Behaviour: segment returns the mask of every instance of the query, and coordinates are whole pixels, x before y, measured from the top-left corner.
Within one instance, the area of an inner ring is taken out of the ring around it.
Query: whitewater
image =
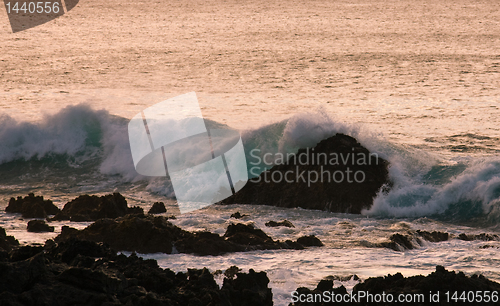
[[[248,162],[262,171],[280,162],[279,157],[296,153],[299,148],[312,147],[320,141],[337,133],[343,133],[354,137],[365,147],[391,163],[389,171],[393,185],[389,193],[380,193],[374,200],[373,206],[360,215],[342,214],[319,211],[247,205],[215,205],[187,214],[180,214],[175,202],[175,195],[168,178],[140,176],[134,169],[127,132],[128,121],[138,108],[148,106],[146,101],[118,113],[91,103],[61,106],[53,105],[51,111],[28,119],[18,114],[0,114],[0,226],[24,244],[43,244],[45,240],[56,236],[65,224],[79,229],[88,226],[88,222],[52,222],[56,232],[35,234],[26,232],[26,221],[4,211],[10,197],[23,196],[31,192],[52,200],[61,208],[68,201],[82,194],[106,194],[117,191],[125,196],[130,206],[139,205],[147,211],[154,201],[164,201],[167,207],[167,215],[176,215],[177,219],[171,222],[186,230],[208,230],[222,235],[231,222],[252,223],[277,240],[295,239],[304,235],[316,235],[326,247],[301,250],[258,251],[203,257],[184,254],[143,254],[143,258],[155,258],[161,266],[176,271],[206,267],[213,271],[236,265],[244,270],[253,269],[266,271],[270,279],[276,305],[287,305],[292,291],[301,286],[314,287],[323,277],[356,275],[361,278],[401,272],[406,276],[430,273],[438,264],[470,274],[480,273],[493,280],[500,281],[500,241],[465,241],[454,239],[438,243],[427,242],[415,249],[399,252],[374,246],[396,232],[413,233],[419,230],[448,232],[455,238],[460,234],[500,233],[500,142],[498,138],[499,119],[491,114],[499,111],[494,100],[486,99],[468,108],[462,104],[462,112],[475,112],[473,116],[451,125],[460,107],[448,107],[448,114],[417,101],[406,104],[424,109],[402,120],[400,115],[363,114],[352,110],[361,108],[353,102],[351,106],[342,108],[318,103],[308,111],[287,111],[282,118],[263,117],[260,124],[251,126],[239,124],[246,114],[233,113],[232,120],[223,120],[231,111],[223,107],[219,113],[207,111],[207,125],[236,127],[241,134]],[[271,220],[280,221],[284,219],[291,221],[296,228],[266,227],[265,223]],[[470,128],[481,116],[489,118],[488,128],[476,129]],[[229,217],[237,211],[250,216],[238,220]],[[351,289],[358,281],[351,279],[341,283]],[[423,120],[420,130],[408,123]],[[261,158],[252,158],[251,152],[257,148]],[[442,126],[442,130],[429,131],[430,126]],[[488,114],[480,109],[491,109]]]

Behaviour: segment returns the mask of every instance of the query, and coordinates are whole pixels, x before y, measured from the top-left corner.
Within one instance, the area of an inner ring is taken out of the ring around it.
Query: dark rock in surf
[[[466,241],[472,241],[476,240],[487,241],[498,241],[500,240],[499,236],[495,234],[490,234],[484,233],[473,235],[475,234],[470,234],[468,235],[464,233],[463,233],[458,236],[458,239]]]
[[[209,232],[195,232],[193,233],[188,233],[175,242],[175,247],[178,252],[183,253],[194,254],[203,256],[208,255],[221,255],[226,253],[239,252],[245,251],[245,247],[227,240],[218,234]]]
[[[149,215],[126,215],[126,216],[114,219],[100,219],[82,230],[78,230],[67,227],[63,227],[60,235],[55,238],[56,242],[65,241],[72,238],[97,242],[103,242],[108,244],[114,249],[121,251],[126,251],[144,253],[154,253],[159,252],[171,254],[173,242],[191,233],[182,230],[169,222],[163,217],[156,217]]]
[[[383,242],[378,245],[381,247],[389,248],[396,251],[402,251],[409,250],[417,248],[423,244],[422,239],[433,243],[438,242],[447,241],[450,237],[449,233],[435,231],[431,232],[419,230],[418,231],[404,234],[396,233],[390,236],[389,242]]]
[[[247,246],[254,249],[280,249],[279,244],[270,237],[260,229],[256,228],[251,225],[242,224],[241,222],[236,224],[231,224],[228,226],[224,236],[226,240],[240,245]]]
[[[32,220],[28,222],[27,227],[27,231],[30,232],[38,232],[36,233],[45,232],[54,232],[54,228],[53,226],[49,226],[44,220]]]
[[[415,231],[424,239],[430,242],[438,242],[447,241],[450,237],[450,235],[449,234],[445,232],[441,232],[435,231],[431,232],[419,230]]]
[[[54,215],[60,212],[59,208],[53,204],[52,200],[44,200],[43,196],[36,196],[31,192],[28,196],[24,197],[11,198],[8,205],[5,210],[6,212],[11,213],[21,213],[23,218],[45,218],[49,215]]]
[[[415,246],[413,242],[415,238],[411,235],[396,233],[392,235],[391,235],[389,239],[391,241],[387,242],[383,242],[379,245],[382,247],[389,248],[395,251],[398,251],[411,250],[415,248]],[[415,243],[419,244],[419,240]]]
[[[266,223],[265,222],[265,226],[270,227],[278,227],[282,226],[292,228],[296,227],[288,220],[284,220],[279,222],[274,221],[270,221]]]
[[[313,235],[308,235],[310,236],[303,236],[297,239],[297,242],[303,246],[306,247],[315,246],[319,246],[317,247],[323,246],[323,244],[320,240],[320,239]]]
[[[163,202],[155,202],[152,206],[148,212],[148,214],[159,214],[167,212],[167,211]]]
[[[120,193],[115,193],[99,197],[94,195],[82,195],[67,203],[64,207],[61,212],[51,219],[55,221],[66,220],[70,220],[75,222],[92,221],[104,218],[116,218],[124,216],[128,214],[144,214],[143,209],[139,207],[128,207],[126,199]]]
[[[209,232],[187,232],[168,222],[166,217],[147,215],[126,215],[126,216],[114,219],[100,219],[81,231],[64,225],[61,232],[54,240],[58,243],[75,239],[106,243],[116,250],[143,253],[155,253],[159,252],[169,254],[173,252],[187,253],[199,255],[218,255],[231,252],[238,252],[254,250],[277,249],[303,249],[304,245],[297,242],[289,241],[282,242],[274,240],[261,230],[245,224],[233,224],[229,225],[224,236]]]
[[[44,253],[41,247],[34,248],[28,247],[19,248],[19,255],[11,256],[9,260],[0,262],[0,270],[2,274],[0,281],[0,305],[170,305],[174,306],[197,305],[272,305],[272,293],[268,286],[269,280],[264,272],[237,273],[235,278],[225,280],[221,289],[208,269],[188,269],[187,273],[175,273],[169,269],[161,269],[155,260],[145,260],[133,254],[131,256],[119,255],[107,245],[86,241],[72,240],[51,245]]]
[[[241,218],[249,216],[250,215],[244,214],[240,214],[240,212],[236,212],[232,214],[231,214],[230,218],[241,219]]]
[[[249,180],[245,186],[234,195],[222,201],[221,204],[257,204],[284,207],[297,207],[345,213],[354,213],[358,214],[372,205],[373,199],[380,190],[391,185],[388,170],[389,163],[378,155],[370,152],[358,143],[356,139],[343,134],[336,135],[321,141],[314,148],[300,149],[297,153],[295,158],[291,158],[284,164],[276,165],[256,178]],[[307,179],[310,174],[311,180]]]

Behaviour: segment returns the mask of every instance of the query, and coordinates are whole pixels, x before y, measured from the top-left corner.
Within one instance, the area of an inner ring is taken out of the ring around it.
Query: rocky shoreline
[[[6,211],[32,217],[31,210],[47,219],[30,220],[27,224],[27,232],[50,232],[55,230],[50,224],[53,220],[93,220],[92,224],[80,230],[65,225],[57,237],[47,240],[44,246],[20,246],[15,237],[10,236],[0,227],[0,305],[140,305],[273,305],[272,293],[266,273],[253,271],[242,272],[236,267],[221,271],[189,269],[185,272],[175,273],[169,269],[161,269],[155,260],[144,260],[134,254],[139,253],[185,253],[201,256],[258,250],[292,249],[297,250],[312,247],[322,247],[323,243],[316,236],[304,236],[294,240],[278,241],[250,223],[243,223],[237,220],[251,216],[234,213],[231,217],[235,221],[228,225],[224,235],[208,232],[190,232],[177,227],[168,220],[172,218],[152,213],[166,213],[163,203],[155,203],[149,213],[145,215],[142,208],[128,207],[126,198],[117,193],[99,197],[84,195],[68,202],[61,211],[49,200],[30,194],[10,201]],[[400,273],[383,277],[365,279],[354,286],[353,292],[366,291],[375,294],[380,292],[393,293],[419,293],[428,290],[465,290],[500,291],[500,284],[488,280],[482,276],[475,275],[468,277],[461,273],[450,272],[438,266],[435,272],[427,276],[403,277]],[[386,248],[401,252],[420,247],[424,242],[437,243],[451,239],[491,241],[500,240],[495,234],[467,234],[453,235],[445,232],[411,231],[393,233],[386,242],[368,246]],[[326,292],[346,294],[347,290],[342,286],[334,288],[333,278],[325,278],[315,289],[297,288],[296,293],[312,296]],[[294,224],[287,220],[267,222],[264,226],[294,228]],[[327,303],[306,302],[300,301],[289,305],[331,305]],[[220,287],[214,279],[222,274],[224,278]],[[120,251],[132,252],[131,256],[124,256]],[[348,279],[338,278],[342,282]]]
[[[0,305],[151,305],[228,305],[273,305],[271,290],[268,286],[269,280],[265,272],[256,272],[250,269],[248,273],[227,274],[220,289],[212,273],[206,269],[190,269],[185,273],[181,272],[175,273],[169,269],[161,269],[155,260],[145,260],[133,254],[128,257],[113,250],[106,244],[72,239],[68,241],[57,243],[46,243],[44,247],[25,246],[13,249],[9,252],[4,251],[0,252]]]
[[[233,306],[273,305],[272,291],[269,287],[269,279],[265,272],[255,272],[252,268],[246,273],[241,273],[239,268],[233,266],[225,271],[210,271],[206,269],[190,269],[186,272],[175,273],[169,269],[161,269],[154,259],[145,260],[132,253],[129,257],[118,253],[106,243],[100,243],[72,238],[62,241],[47,240],[44,246],[20,246],[14,237],[6,235],[4,230],[0,227],[0,305],[180,305]],[[439,292],[441,303],[417,303],[417,305],[448,305],[444,292],[467,292],[471,291],[492,292],[500,292],[500,284],[489,280],[481,275],[466,276],[460,272],[447,271],[444,267],[437,266],[436,271],[427,276],[420,276],[405,277],[400,273],[383,277],[371,278],[359,282],[350,293],[342,286],[333,288],[334,280],[346,281],[350,279],[359,280],[355,275],[348,278],[328,277],[320,281],[315,289],[300,287],[290,297],[304,295],[304,302],[289,303],[289,306],[351,304],[347,303],[310,302],[307,298],[326,294],[347,295],[358,294],[362,291],[375,295],[380,294],[420,294],[427,295],[431,292]],[[223,273],[224,277],[221,287],[216,283],[215,277]],[[492,303],[473,303],[469,305],[497,305]],[[380,303],[374,302],[369,305],[389,305],[392,303]],[[410,305],[415,303],[402,303]]]
[[[289,306],[307,306],[342,305],[394,305],[398,304],[407,305],[498,305],[500,289],[500,283],[493,282],[480,275],[466,276],[463,272],[448,271],[442,266],[436,266],[436,271],[426,276],[421,275],[406,277],[399,273],[382,277],[369,278],[354,286],[353,290],[349,294],[344,286],[333,288],[333,279],[322,279],[314,290],[303,287],[297,289],[295,294],[296,298],[302,297],[303,302],[299,301],[289,304]],[[329,298],[322,298],[322,301],[313,301],[316,296],[343,297],[343,300],[334,302],[325,301]],[[396,300],[401,296],[405,298],[403,302]],[[487,293],[489,301],[484,298],[483,292]],[[474,297],[467,296],[469,292],[473,292]],[[353,296],[356,302],[349,298]],[[452,297],[456,291],[456,298]],[[480,294],[481,298],[476,296]],[[381,300],[377,301],[380,296]]]

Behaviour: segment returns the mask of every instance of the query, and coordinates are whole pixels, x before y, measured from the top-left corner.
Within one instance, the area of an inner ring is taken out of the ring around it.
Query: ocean
[[[292,101],[285,102],[305,108],[309,107],[309,111],[288,108],[282,113],[285,119],[272,120],[277,106],[273,105],[262,117],[262,123],[249,126],[242,123],[249,114],[222,107],[218,112],[207,112],[207,119],[227,125],[235,124],[240,131],[247,154],[254,147],[266,152],[294,152],[303,147],[312,147],[321,140],[338,133],[351,135],[367,148],[390,162],[390,177],[394,184],[389,193],[376,196],[372,207],[359,215],[335,213],[302,209],[247,205],[214,205],[186,214],[180,214],[175,202],[173,189],[166,178],[144,177],[137,174],[132,162],[127,131],[127,123],[137,110],[159,102],[146,100],[128,105],[109,94],[109,103],[105,108],[89,99],[87,103],[50,105],[47,112],[28,117],[21,107],[16,116],[4,113],[0,117],[0,225],[23,244],[42,244],[59,233],[63,224],[82,229],[91,223],[62,221],[51,223],[56,229],[54,233],[27,233],[25,219],[3,212],[10,197],[23,196],[31,192],[52,200],[61,208],[68,201],[82,194],[105,194],[120,191],[131,205],[139,205],[147,211],[154,201],[165,201],[168,215],[177,215],[173,223],[186,230],[208,230],[222,235],[230,222],[252,223],[277,240],[295,239],[304,235],[315,235],[324,243],[324,247],[301,250],[256,251],[215,256],[198,256],[183,254],[142,254],[143,258],[155,258],[160,266],[177,271],[206,267],[213,271],[235,265],[245,270],[252,268],[268,272],[276,305],[287,305],[292,291],[301,286],[314,287],[323,277],[356,275],[361,279],[399,272],[406,276],[431,273],[437,264],[469,274],[480,273],[493,280],[500,281],[500,241],[463,241],[455,238],[441,243],[426,242],[415,249],[402,252],[373,246],[395,233],[421,230],[446,232],[456,237],[460,234],[500,233],[500,143],[499,138],[500,114],[498,100],[490,97],[471,101],[450,101],[446,104],[418,100],[358,101],[329,103]],[[267,221],[290,220],[296,228],[264,226]],[[216,101],[218,97],[200,95],[200,103],[204,111],[204,101]],[[236,211],[250,216],[239,220],[229,218]],[[357,282],[352,279],[341,283],[351,289]],[[223,122],[222,118],[231,118],[232,122]]]
[[[13,34],[6,15],[0,12],[0,226],[24,244],[41,244],[59,234],[63,225],[84,229],[89,222],[52,222],[55,233],[27,233],[27,220],[4,211],[11,197],[24,196],[31,192],[52,200],[59,207],[82,194],[122,193],[130,206],[139,205],[147,211],[156,200],[165,202],[169,214],[178,216],[171,222],[186,230],[209,230],[222,235],[230,222],[251,222],[274,238],[282,240],[315,234],[326,246],[297,250],[256,251],[204,257],[182,254],[142,254],[157,260],[160,266],[178,271],[206,267],[213,271],[236,265],[246,272],[251,268],[267,272],[276,305],[289,305],[292,291],[301,286],[313,288],[326,276],[356,275],[361,279],[400,272],[405,276],[431,273],[437,264],[470,275],[478,272],[495,281],[500,281],[500,241],[463,241],[456,238],[460,234],[500,234],[500,22],[500,1],[424,0],[374,1],[370,0],[174,1],[85,0],[63,16],[39,26]],[[293,152],[337,133],[345,133],[390,162],[389,174],[393,185],[389,193],[377,195],[371,208],[358,215],[300,209],[247,205],[213,205],[181,216],[175,202],[173,190],[167,179],[142,177],[134,170],[127,133],[127,122],[142,110],[161,101],[195,90],[204,118],[240,131],[246,151],[257,148],[266,153]],[[373,246],[394,234],[419,230],[446,232],[456,237],[440,243],[426,242],[412,250],[398,251]],[[290,220],[296,228],[265,227],[266,221]],[[250,216],[239,220],[229,218],[236,211]],[[358,282],[352,279],[341,283],[350,289]]]

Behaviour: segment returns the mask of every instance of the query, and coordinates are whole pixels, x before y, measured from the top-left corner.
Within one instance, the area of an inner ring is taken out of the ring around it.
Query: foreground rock
[[[15,247],[19,245],[19,242],[15,237],[11,236],[7,236],[5,231],[6,230],[1,227],[0,228],[0,252],[3,251],[9,252],[10,251]]]
[[[28,196],[24,197],[11,198],[7,207],[6,207],[5,211],[9,213],[21,213],[23,218],[45,218],[49,215],[54,215],[60,212],[60,209],[56,206],[55,206],[51,200],[44,200],[43,196],[35,196],[32,192]]]
[[[284,207],[297,207],[345,213],[361,213],[362,209],[368,208],[373,204],[373,199],[383,186],[390,186],[387,161],[371,153],[353,138],[343,134],[337,134],[327,139],[323,140],[312,149],[300,149],[295,158],[291,158],[285,163],[273,167],[268,171],[264,172],[257,178],[251,180],[239,191],[234,195],[224,200],[221,204],[257,204]]]
[[[71,201],[66,204],[60,213],[50,220],[58,221],[65,220],[70,220],[75,222],[94,221],[103,218],[116,218],[124,216],[128,214],[144,214],[143,209],[139,207],[128,207],[126,199],[120,193],[115,193],[99,197],[94,195],[82,195]]]
[[[217,285],[212,274],[206,269],[190,269],[185,273],[175,273],[168,269],[159,268],[155,260],[144,260],[134,255],[129,256],[119,255],[106,245],[87,241],[72,240],[47,247],[45,251],[43,247],[36,248],[24,247],[22,251],[23,256],[10,256],[8,260],[0,261],[0,270],[2,274],[0,281],[0,305],[136,305],[170,305],[174,306],[197,305],[224,306],[239,305],[248,306],[259,305],[268,306],[272,305],[272,293],[268,286],[269,280],[264,272],[236,273],[235,278],[224,278],[222,289]]]
[[[30,232],[39,232],[37,233],[44,232],[54,232],[54,228],[53,226],[49,226],[44,220],[32,220],[28,222],[27,227],[27,231]]]
[[[289,240],[282,242],[274,240],[261,230],[241,223],[229,225],[224,236],[209,232],[187,232],[169,222],[165,217],[148,215],[127,215],[127,216],[115,219],[101,219],[82,230],[78,230],[64,226],[60,235],[55,238],[55,242],[59,242],[76,239],[107,243],[116,250],[144,253],[155,253],[160,252],[169,254],[175,251],[182,253],[187,253],[201,255],[218,255],[230,252],[238,252],[254,250],[277,249],[302,249],[306,246],[310,246],[310,240],[304,240],[303,244]],[[311,245],[317,246],[317,242]]]
[[[483,275],[467,277],[464,273],[460,272],[448,271],[442,266],[437,266],[436,271],[426,276],[419,275],[406,278],[400,273],[383,277],[370,278],[358,284],[353,288],[353,292],[358,298],[356,303],[344,303],[308,302],[295,302],[289,306],[295,306],[350,305],[394,305],[398,304],[409,305],[498,305],[498,301],[491,300],[491,292],[500,292],[500,284],[486,279]],[[326,291],[331,297],[331,292],[345,295],[347,292],[343,286],[337,288],[333,288],[333,280],[322,280],[314,291],[307,288],[298,288],[297,292],[306,296],[314,297],[315,293],[323,295]],[[372,296],[385,294],[387,300],[387,295],[392,295],[395,301],[400,294],[410,294],[413,299],[420,298],[420,302],[404,303],[387,303],[369,301],[368,298],[360,299],[360,292],[365,292],[371,294]],[[458,292],[457,297],[460,297],[464,293],[467,299],[468,292],[487,292],[491,301],[487,303],[483,300],[477,303],[475,294],[471,303],[462,303],[460,298],[456,302],[451,299],[447,302],[446,292],[450,292],[450,299],[454,292]],[[432,302],[430,299],[430,293],[437,294]],[[440,302],[435,302],[437,298]]]

